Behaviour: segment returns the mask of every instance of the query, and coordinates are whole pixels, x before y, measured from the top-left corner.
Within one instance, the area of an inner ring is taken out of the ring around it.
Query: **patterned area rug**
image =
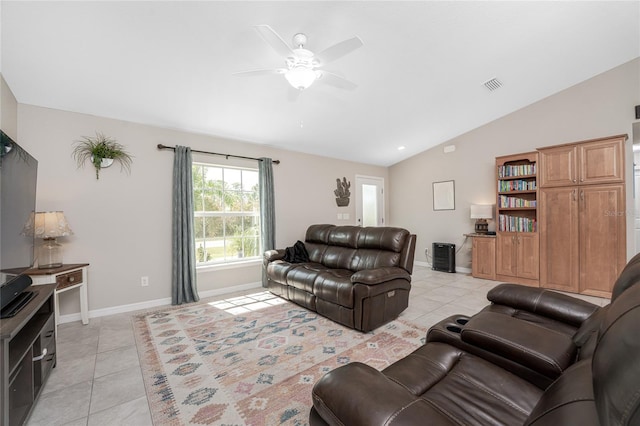
[[[362,361],[380,370],[411,352],[424,342],[427,329],[398,320],[365,334],[346,328],[312,312],[276,297],[267,292],[260,292],[253,295],[209,303],[201,303],[144,314],[134,318],[134,326],[146,391],[155,425],[308,425],[312,385],[329,370],[353,361]]]

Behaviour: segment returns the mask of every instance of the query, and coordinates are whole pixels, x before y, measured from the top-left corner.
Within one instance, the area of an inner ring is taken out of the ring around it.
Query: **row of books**
[[[499,207],[507,208],[530,207],[536,208],[537,204],[537,200],[530,200],[519,198],[500,195],[499,198]]]
[[[498,192],[520,191],[531,190],[536,190],[537,186],[536,185],[536,181],[516,180],[510,181],[498,181]]]
[[[498,222],[498,230],[506,232],[537,232],[537,222],[534,218],[519,217],[507,215],[500,214]]]
[[[531,164],[515,165],[504,165],[498,167],[498,176],[501,177],[524,176],[527,175],[536,175],[536,162]]]

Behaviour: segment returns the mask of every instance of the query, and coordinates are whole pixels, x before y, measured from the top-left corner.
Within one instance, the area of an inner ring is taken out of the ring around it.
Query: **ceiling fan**
[[[362,40],[357,36],[338,43],[316,54],[304,47],[307,42],[307,36],[302,33],[294,34],[292,48],[287,44],[279,34],[268,25],[258,25],[254,27],[259,34],[274,50],[278,54],[285,58],[286,67],[273,69],[260,69],[237,72],[233,75],[249,75],[282,74],[292,87],[299,90],[304,90],[311,86],[316,80],[321,78],[327,83],[343,89],[353,90],[358,86],[338,73],[320,69],[326,64],[342,57],[363,45]]]

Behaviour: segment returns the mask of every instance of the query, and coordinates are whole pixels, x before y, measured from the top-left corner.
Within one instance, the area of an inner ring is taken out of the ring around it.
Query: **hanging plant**
[[[91,137],[83,136],[81,140],[75,142],[75,147],[73,151],[73,156],[77,163],[78,167],[83,167],[88,159],[96,169],[96,179],[99,179],[99,173],[101,169],[111,166],[114,162],[118,162],[121,166],[121,170],[126,170],[129,174],[133,156],[126,152],[125,147],[117,142],[116,140],[106,136],[102,133],[96,132],[96,137]]]

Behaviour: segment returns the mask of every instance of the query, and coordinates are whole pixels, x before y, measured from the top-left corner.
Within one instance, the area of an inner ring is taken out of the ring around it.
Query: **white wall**
[[[171,196],[173,153],[156,149],[157,144],[190,146],[195,149],[255,157],[265,156],[280,160],[282,164],[274,165],[277,246],[284,248],[303,238],[307,227],[313,223],[353,223],[337,220],[337,213],[349,213],[355,219],[355,197],[347,207],[337,208],[334,193],[336,178],[344,176],[354,184],[356,174],[379,176],[388,180],[387,168],[280,150],[269,147],[103,118],[28,105],[18,104],[18,124],[21,144],[39,160],[37,210],[63,210],[76,235],[59,240],[65,245],[65,263],[90,262],[89,307],[94,310],[170,297],[171,263]],[[134,157],[131,175],[121,173],[118,166],[103,170],[98,181],[90,164],[78,170],[71,154],[74,141],[84,135],[91,136],[97,131],[102,132],[126,146]],[[260,264],[248,267],[198,272],[198,286],[201,292],[260,281]],[[61,311],[63,315],[79,311],[77,296],[65,295],[61,300]],[[195,160],[228,163],[223,157],[193,155]],[[150,287],[140,287],[140,276],[149,276]],[[256,166],[254,161],[244,161],[243,165]]]
[[[347,208],[336,208],[333,193],[336,178],[344,176],[355,184],[355,174],[384,177],[387,188],[385,214],[390,225],[404,227],[418,235],[416,261],[425,261],[424,252],[435,241],[463,243],[463,234],[473,230],[473,221],[468,218],[470,203],[495,203],[494,160],[496,156],[534,150],[539,147],[623,133],[631,134],[635,105],[640,104],[640,60],[635,60],[445,143],[457,147],[453,153],[443,154],[442,145],[387,168],[280,150],[275,148],[28,105],[18,104],[17,131],[20,143],[39,160],[38,210],[64,210],[76,235],[65,239],[65,262],[91,262],[89,304],[92,310],[170,297],[171,251],[171,173],[173,156],[170,151],[157,151],[156,144],[187,145],[197,149],[257,157],[266,156],[283,161],[273,169],[276,187],[277,247],[286,247],[303,238],[306,227],[313,223],[353,223],[335,220],[337,213],[348,213],[355,219],[354,197]],[[117,167],[104,170],[98,182],[90,166],[78,170],[71,156],[73,141],[84,135],[92,135],[99,130],[127,146],[135,157],[131,175],[120,173]],[[199,289],[205,291],[260,281],[260,266],[202,272],[198,274]],[[455,180],[457,206],[454,211],[433,211],[431,183],[443,180]],[[61,314],[79,312],[77,297],[67,296],[62,299]],[[631,142],[628,142],[626,180],[631,183],[632,169]],[[634,252],[632,215],[628,215],[629,253]],[[470,252],[463,250],[458,257],[458,266],[469,267]],[[633,206],[632,185],[627,184],[628,206]],[[150,287],[139,286],[142,275],[150,276]],[[198,160],[223,161],[219,157],[194,157]]]
[[[18,105],[15,97],[1,74],[0,75],[0,128],[10,137],[15,141],[18,142],[17,133],[17,113]]]
[[[434,242],[452,242],[459,246],[464,240],[463,233],[473,232],[474,221],[469,218],[471,204],[496,203],[495,156],[532,151],[540,147],[621,134],[631,135],[634,118],[634,106],[640,104],[640,58],[616,68],[554,95],[390,167],[390,215],[392,224],[405,227],[417,234],[416,261],[426,261],[424,252]],[[432,211],[432,181],[455,180],[455,197],[456,209],[452,211]],[[626,161],[627,207],[633,210],[631,140],[628,140]],[[470,267],[470,240],[456,258],[458,266]],[[628,255],[634,254],[633,215],[628,214]],[[455,145],[456,151],[447,154],[443,153],[443,146]],[[508,85],[499,90],[509,90]]]

